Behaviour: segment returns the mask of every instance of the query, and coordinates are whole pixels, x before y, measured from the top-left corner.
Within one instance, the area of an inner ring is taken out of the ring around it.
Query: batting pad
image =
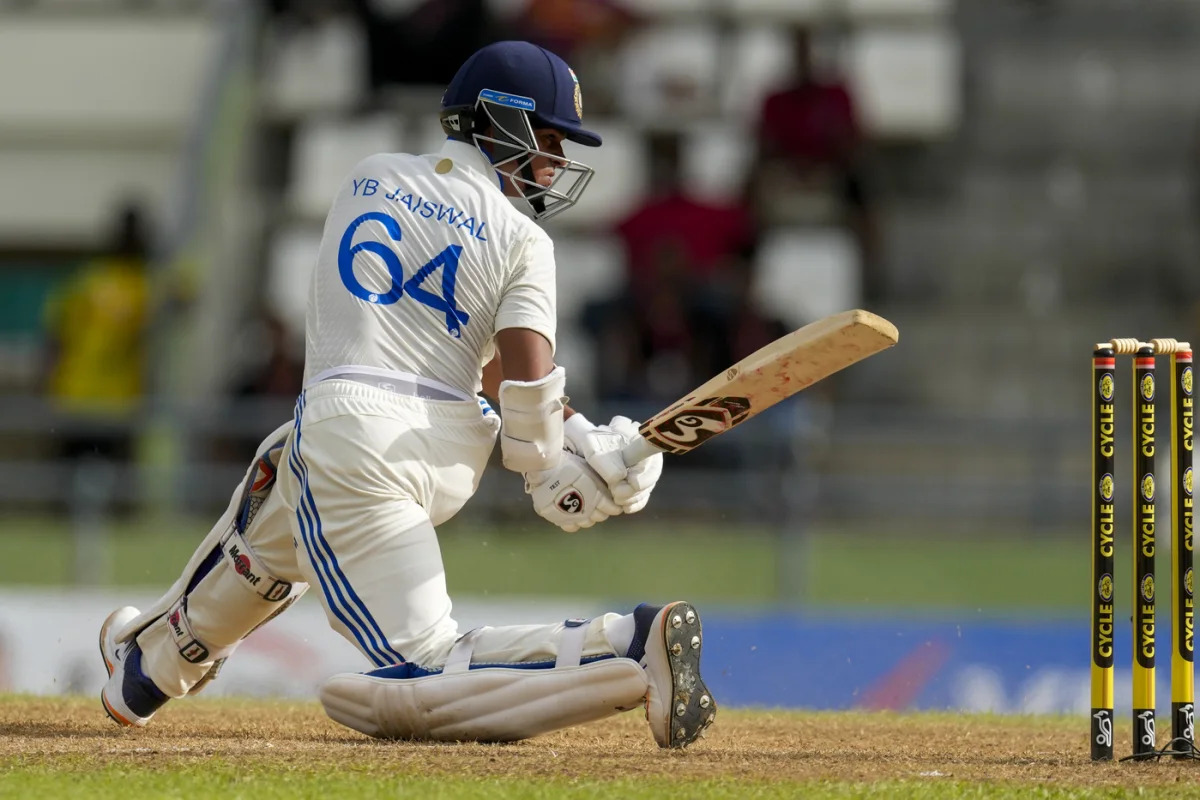
[[[524,739],[555,730],[600,719],[640,706],[648,689],[646,673],[636,661],[623,658],[610,658],[580,666],[545,669],[485,668],[407,679],[392,679],[352,673],[334,675],[322,686],[319,697],[330,719],[376,738],[446,741],[506,742]]]

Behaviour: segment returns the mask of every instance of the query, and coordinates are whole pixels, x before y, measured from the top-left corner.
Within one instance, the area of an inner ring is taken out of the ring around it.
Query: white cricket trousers
[[[324,605],[330,625],[359,649],[374,667],[406,662],[429,671],[440,669],[461,632],[454,620],[435,528],[459,511],[476,490],[500,429],[499,417],[475,401],[436,401],[401,395],[354,381],[333,379],[308,388],[298,399],[293,430],[284,449],[274,494],[288,511],[289,530],[252,531],[251,546],[262,536],[289,535],[293,541],[296,569]],[[476,631],[471,664],[553,665],[564,621],[549,624],[484,628]],[[605,633],[606,624],[619,616],[607,613],[588,624],[579,657],[617,656]],[[262,549],[279,553],[272,542]]]
[[[618,655],[608,635],[619,615],[605,613],[582,626],[577,622],[482,628],[474,631],[468,646],[451,655],[460,632],[453,618],[435,526],[451,518],[475,492],[499,431],[499,418],[476,401],[433,401],[402,395],[349,380],[324,380],[302,394],[279,458],[275,484],[242,535],[258,566],[230,568],[228,558],[216,558],[242,508],[243,483],[234,488],[229,504],[170,591],[125,628],[141,645],[143,670],[167,696],[182,697],[204,679],[216,659],[231,655],[244,637],[282,607],[245,588],[256,571],[298,587],[305,583],[323,605],[330,625],[362,652],[371,668],[407,663],[411,677],[436,671],[465,652],[470,664],[552,668],[562,652],[564,664]],[[186,633],[202,645],[206,658],[189,657],[195,647],[181,647],[182,630],[168,625],[169,610],[176,609],[190,621]],[[274,448],[288,426],[281,426],[260,445],[259,456]],[[247,472],[246,484],[258,476],[258,457]]]

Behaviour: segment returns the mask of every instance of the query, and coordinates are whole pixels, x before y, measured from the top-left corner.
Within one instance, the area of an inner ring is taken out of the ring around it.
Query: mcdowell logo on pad
[[[528,111],[534,111],[536,107],[536,103],[532,98],[499,92],[493,90],[485,89],[480,92],[479,99],[491,102],[498,104],[522,109]]]

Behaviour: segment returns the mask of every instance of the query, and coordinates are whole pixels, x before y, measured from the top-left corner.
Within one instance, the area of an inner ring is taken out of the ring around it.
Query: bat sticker
[[[828,316],[799,328],[756,350],[642,423],[639,429],[641,435],[628,442],[621,450],[622,459],[628,467],[663,451],[678,454],[687,452],[821,380],[896,344],[900,335],[891,322],[863,309],[853,309]]]
[[[743,420],[751,411],[750,399],[743,397],[717,397],[683,405],[662,421],[654,425],[645,435],[648,440],[661,449],[678,454],[694,448],[713,436],[725,432]]]

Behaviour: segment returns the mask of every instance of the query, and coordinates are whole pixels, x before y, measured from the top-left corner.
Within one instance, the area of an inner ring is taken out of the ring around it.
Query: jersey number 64
[[[447,331],[457,338],[461,336],[461,329],[470,321],[467,312],[457,307],[455,297],[456,274],[462,249],[461,245],[451,244],[406,279],[401,261],[395,251],[386,243],[378,239],[366,239],[355,244],[353,242],[357,229],[366,222],[379,222],[393,241],[401,242],[402,231],[396,219],[381,212],[368,212],[359,216],[348,225],[340,240],[337,259],[340,278],[352,295],[366,302],[378,305],[391,305],[406,294],[416,301],[444,314]],[[390,288],[382,293],[366,288],[355,275],[353,267],[355,256],[363,251],[374,254],[382,260],[390,277]],[[438,267],[442,267],[441,296],[430,292],[421,285]]]

